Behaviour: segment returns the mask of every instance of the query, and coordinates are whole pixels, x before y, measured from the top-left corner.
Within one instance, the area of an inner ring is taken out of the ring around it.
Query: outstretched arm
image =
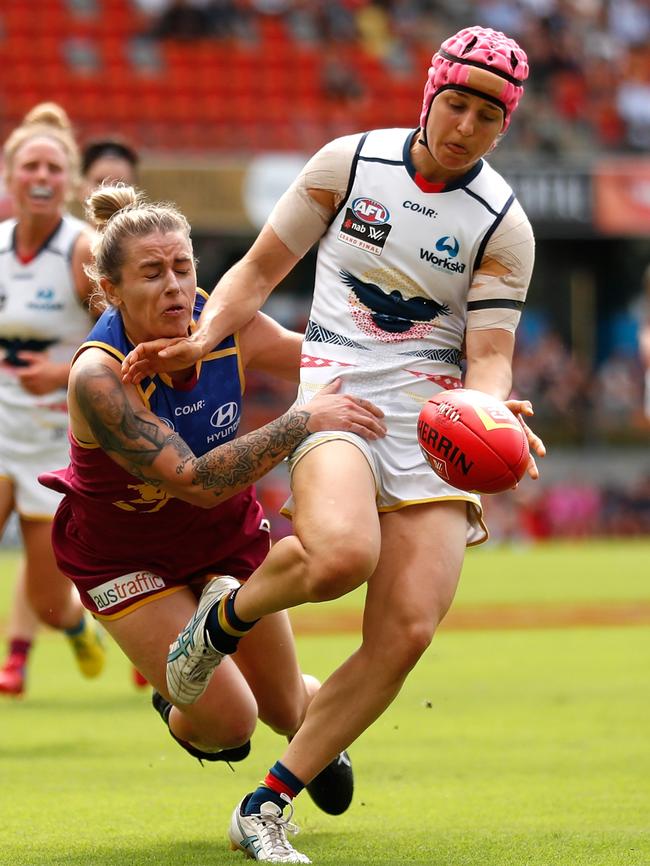
[[[107,362],[88,360],[74,365],[71,386],[70,407],[73,430],[82,440],[90,434],[108,455],[125,470],[139,479],[163,488],[170,494],[198,506],[211,507],[249,486],[276,466],[312,431],[330,429],[350,430],[368,438],[376,438],[384,434],[380,410],[367,401],[336,393],[338,382],[326,387],[308,404],[299,408],[293,407],[280,417],[261,428],[215,448],[197,458],[184,441],[155,415],[143,407],[133,386],[122,386],[118,372],[110,358]]]
[[[355,154],[361,134],[341,137],[326,145],[312,157],[286,192],[282,195],[257,239],[246,255],[221,278],[206,305],[199,321],[199,326],[192,336],[171,343],[156,341],[136,347],[125,359],[122,376],[125,382],[138,382],[145,376],[156,372],[180,369],[191,365],[226,336],[238,330],[253,317],[275,287],[326,231],[338,205],[344,199]]]
[[[262,313],[258,313],[239,333],[242,364],[245,370],[258,370],[292,382],[298,382],[300,378],[300,367],[303,339],[304,335],[287,329],[274,320]]]

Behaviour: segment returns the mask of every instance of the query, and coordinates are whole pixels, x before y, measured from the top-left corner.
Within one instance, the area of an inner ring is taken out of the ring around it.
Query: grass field
[[[387,714],[352,747],[357,787],[352,809],[338,819],[321,814],[305,796],[298,800],[296,819],[302,831],[295,844],[318,864],[431,864],[435,866],[639,866],[650,863],[650,618],[632,616],[650,605],[650,542],[591,543],[522,549],[494,547],[470,552],[453,614]],[[251,757],[233,772],[221,764],[202,768],[175,745],[150,707],[148,695],[131,687],[128,664],[113,646],[106,676],[88,683],[76,673],[62,638],[47,631],[35,651],[28,698],[0,703],[0,863],[7,866],[219,866],[246,862],[241,854],[229,852],[224,832],[234,803],[254,786],[283,748],[279,738],[261,726],[255,734]],[[295,617],[303,668],[323,677],[357,645],[353,628],[363,596],[357,593],[320,611],[331,629],[338,620],[346,626],[339,633],[311,633],[314,611],[300,611]],[[0,622],[4,619],[15,562],[12,554],[0,554]],[[534,628],[518,628],[516,615],[503,627],[502,610],[546,611]],[[594,614],[597,626],[576,615],[587,610]],[[472,612],[477,627],[471,630],[462,615]],[[561,610],[560,627],[547,626]]]

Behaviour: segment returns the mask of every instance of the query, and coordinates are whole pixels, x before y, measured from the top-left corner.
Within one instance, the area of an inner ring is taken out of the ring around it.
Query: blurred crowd
[[[615,440],[640,441],[650,433],[650,422],[644,410],[645,371],[634,340],[615,344],[609,354],[592,366],[571,351],[560,335],[549,327],[530,339],[523,328],[516,351],[514,367],[515,392],[532,400],[535,407],[535,422],[541,433],[555,443],[587,446]]]
[[[483,503],[491,536],[494,541],[541,541],[554,538],[576,539],[594,537],[637,537],[650,535],[650,474],[641,475],[636,481],[607,482],[602,484],[591,478],[580,478],[577,470],[575,475],[564,480],[538,486],[524,479],[517,490],[496,496],[484,496]]]
[[[259,37],[260,23],[266,16],[280,20],[289,36],[300,43],[318,46],[321,53],[325,86],[333,98],[346,98],[350,103],[364,98],[364,82],[349,68],[338,49],[351,43],[381,62],[395,77],[422,79],[421,57],[448,35],[469,24],[479,24],[501,30],[516,38],[528,52],[532,73],[517,121],[504,143],[508,151],[533,151],[552,158],[558,154],[613,151],[645,152],[650,144],[650,4],[645,0],[133,0],[149,20],[149,37],[181,39],[210,36],[216,39],[235,39],[253,45]]]

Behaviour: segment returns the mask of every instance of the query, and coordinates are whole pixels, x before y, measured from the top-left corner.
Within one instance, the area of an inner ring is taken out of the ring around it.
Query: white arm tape
[[[360,134],[340,138],[328,143],[311,158],[298,176],[276,204],[268,219],[269,223],[282,242],[298,257],[302,257],[320,238],[329,226],[333,213],[316,201],[309,193],[310,189],[333,192],[336,207],[340,204],[346,192],[353,160]]]
[[[487,244],[481,265],[476,271],[468,295],[468,304],[475,303],[486,306],[468,311],[467,329],[486,329],[499,328],[514,332],[520,320],[522,307],[526,297],[534,262],[535,244],[531,226],[520,204],[515,200]],[[508,302],[512,302],[513,306],[508,306]]]

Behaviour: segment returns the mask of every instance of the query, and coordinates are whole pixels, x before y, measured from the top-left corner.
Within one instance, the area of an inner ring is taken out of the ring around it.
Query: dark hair
[[[120,158],[126,161],[132,166],[134,170],[137,170],[139,162],[139,157],[135,149],[128,144],[124,140],[110,138],[97,140],[87,143],[82,152],[82,162],[81,169],[83,176],[87,173],[93,164],[99,159],[106,157]]]

